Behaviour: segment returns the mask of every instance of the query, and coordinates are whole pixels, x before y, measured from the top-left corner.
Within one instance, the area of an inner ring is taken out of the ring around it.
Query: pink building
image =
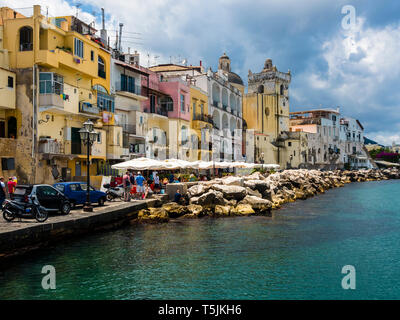
[[[150,73],[148,78],[142,77],[142,87],[144,92],[148,92],[149,99],[142,102],[142,111],[149,113],[154,113],[176,119],[180,119],[190,121],[190,89],[184,81],[177,79],[162,80],[162,75],[156,73],[149,70],[146,70]]]

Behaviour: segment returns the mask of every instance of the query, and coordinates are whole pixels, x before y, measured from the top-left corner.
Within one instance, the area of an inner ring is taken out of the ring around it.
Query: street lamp
[[[79,131],[80,137],[83,142],[87,147],[87,180],[86,201],[83,208],[84,212],[93,212],[93,207],[91,206],[90,197],[90,178],[89,167],[90,159],[89,161],[90,153],[90,148],[97,139],[98,133],[94,131],[93,127],[95,126],[91,120],[87,120],[83,125],[83,126]]]

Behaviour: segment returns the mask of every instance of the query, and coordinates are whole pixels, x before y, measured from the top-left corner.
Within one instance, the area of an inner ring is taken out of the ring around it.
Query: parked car
[[[60,212],[63,214],[69,214],[71,209],[71,204],[67,197],[54,187],[50,185],[42,184],[36,185],[17,185],[13,194],[11,200],[22,203],[23,204],[30,203],[32,196],[36,196],[36,198],[41,206],[45,208],[49,212]]]
[[[83,205],[86,201],[86,197],[87,183],[83,182],[62,182],[54,184],[54,187],[61,192],[68,198],[74,208],[77,205]],[[106,200],[106,193],[101,191],[97,190],[90,185],[90,197],[91,203],[97,203],[101,206],[103,206]]]

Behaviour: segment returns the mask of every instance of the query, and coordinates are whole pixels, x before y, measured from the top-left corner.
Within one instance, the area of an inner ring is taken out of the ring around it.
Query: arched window
[[[280,95],[284,95],[284,86],[282,85],[280,85]]]
[[[260,85],[257,90],[258,93],[264,93],[264,86],[262,85]]]
[[[98,56],[98,76],[105,79],[106,78],[105,65],[103,58],[100,56]]]
[[[13,139],[17,138],[17,121],[15,117],[10,117],[8,120],[8,138],[13,138]]]
[[[98,85],[95,85],[93,86],[93,90],[103,93],[108,94],[107,90],[102,86],[97,84]]]
[[[20,46],[20,51],[32,51],[33,49],[33,31],[31,27],[25,26],[26,27],[22,27],[19,32]]]

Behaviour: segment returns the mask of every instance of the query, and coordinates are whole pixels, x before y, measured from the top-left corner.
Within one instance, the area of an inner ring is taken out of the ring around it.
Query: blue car
[[[83,182],[61,182],[53,185],[56,189],[62,192],[70,201],[72,206],[74,207],[77,205],[83,205],[86,201],[86,197],[87,183]],[[106,200],[106,193],[96,190],[90,185],[90,199],[91,203],[98,203],[99,206],[103,206]]]

